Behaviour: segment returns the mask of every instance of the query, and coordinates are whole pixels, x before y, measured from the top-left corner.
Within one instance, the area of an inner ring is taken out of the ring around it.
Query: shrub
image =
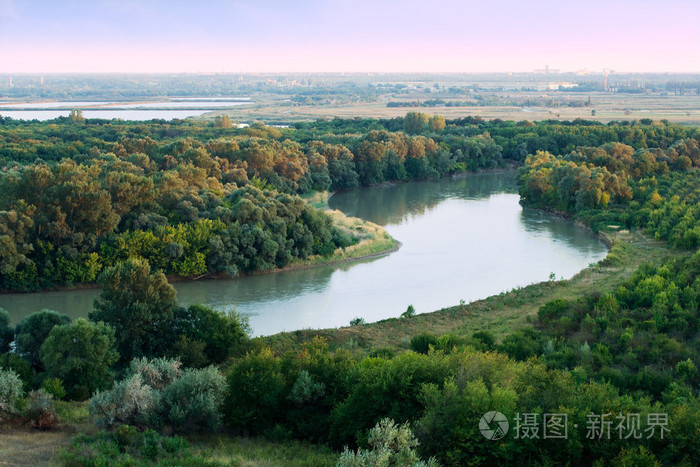
[[[50,376],[61,378],[64,382],[69,398],[76,400],[83,400],[90,396],[94,391],[103,389],[112,385],[113,377],[110,366],[118,360],[118,355],[114,349],[115,342],[114,329],[102,322],[94,323],[81,318],[69,325],[56,326],[51,331],[41,348],[40,356]]]
[[[330,441],[339,447],[356,442],[358,435],[362,436],[382,418],[388,417],[400,423],[410,421],[419,416],[423,406],[421,402],[421,385],[425,383],[442,384],[450,372],[448,365],[448,357],[438,354],[428,356],[411,352],[407,352],[390,360],[376,359],[365,359],[355,367],[357,381],[352,384],[350,394],[334,407],[331,415],[330,434]]]
[[[10,325],[10,320],[9,313],[1,307],[0,309],[0,353],[9,352],[11,344],[14,339],[14,329]]]
[[[96,393],[91,399],[88,407],[90,415],[98,427],[110,429],[122,424],[134,425],[142,429],[152,424],[157,402],[157,395],[151,387],[145,384],[140,374],[135,374],[115,384],[114,388],[110,391]]]
[[[7,353],[0,355],[0,369],[13,370],[23,382],[25,391],[29,390],[32,386],[33,374],[32,368],[28,361],[14,353]]]
[[[17,353],[28,360],[35,369],[42,370],[43,366],[40,357],[40,348],[53,328],[57,326],[69,324],[71,320],[68,316],[52,310],[45,309],[27,316],[16,326],[16,336],[15,340]]]
[[[415,316],[415,309],[413,305],[412,304],[408,306],[406,311],[401,314],[401,317],[405,318],[409,318]]]
[[[427,467],[438,466],[437,462],[432,458],[425,462],[421,460],[414,449],[419,445],[407,424],[397,426],[393,420],[386,418],[377,423],[370,431],[368,438],[370,449],[364,450],[359,448],[356,452],[350,451],[346,446],[337,463],[337,467],[385,467],[394,466]]]
[[[274,426],[281,418],[280,408],[284,402],[284,393],[286,385],[286,381],[281,371],[281,361],[267,348],[255,354],[249,354],[238,362],[227,376],[228,386],[228,393],[224,405],[224,417],[233,429],[260,433]]]
[[[11,370],[0,370],[0,424],[8,422],[17,412],[17,404],[22,396],[23,394],[22,382],[16,373]]]
[[[366,324],[365,318],[357,317],[350,321],[350,326],[357,326]]]
[[[215,367],[211,366],[203,369],[187,369],[182,372],[182,376],[164,388],[160,396],[159,411],[162,415],[163,420],[171,426],[176,432],[185,433],[217,429],[220,424],[220,418],[219,409],[222,402],[226,384],[225,379]]]
[[[193,349],[186,347],[192,347],[192,340],[204,344],[203,353],[208,361],[204,363],[220,363],[230,356],[242,352],[247,343],[250,329],[248,324],[247,317],[234,312],[218,311],[204,305],[191,305],[187,308],[181,307],[176,308],[174,314],[174,333],[183,336],[189,341],[189,346],[183,346],[186,342],[179,342],[180,350],[188,350],[185,355],[190,354]]]
[[[435,335],[428,333],[423,333],[414,336],[411,340],[410,345],[411,350],[420,353],[427,354],[431,346],[435,347],[438,343],[438,339]]]
[[[492,334],[487,331],[479,331],[472,334],[472,340],[477,344],[476,347],[480,350],[493,350],[496,346],[496,342],[495,338]]]
[[[53,428],[58,421],[58,416],[54,407],[53,396],[42,389],[35,391],[31,391],[28,395],[27,408],[26,406],[25,413],[31,421],[33,427],[42,430]]]
[[[66,394],[62,381],[58,378],[47,378],[42,384],[42,389],[46,392],[54,397],[55,399],[60,400],[64,398]]]
[[[91,416],[97,425],[104,428],[112,428],[124,424],[132,425],[140,429],[151,428],[160,430],[167,427],[181,433],[214,429],[220,424],[219,407],[222,401],[225,388],[225,378],[213,367],[198,370],[192,369],[180,370],[179,361],[163,359],[137,359],[132,362],[127,378],[117,383],[111,391],[97,393],[91,400],[88,408]]]
[[[161,358],[149,359],[144,357],[132,360],[130,365],[129,372],[130,375],[140,375],[143,380],[144,384],[156,390],[160,390],[180,377],[182,373],[180,369],[181,365],[180,361],[176,359]]]

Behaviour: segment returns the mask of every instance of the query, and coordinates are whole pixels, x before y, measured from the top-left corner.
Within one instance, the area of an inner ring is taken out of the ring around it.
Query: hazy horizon
[[[73,73],[263,73],[524,73],[549,66],[551,70],[601,72],[606,68],[621,73],[700,73],[700,3],[686,0],[671,0],[662,6],[649,0],[591,1],[585,6],[544,0],[526,4],[513,0],[485,3],[470,1],[436,0],[427,5],[417,0],[373,2],[367,0],[326,2],[315,0],[288,2],[277,0],[206,1],[195,4],[179,0],[73,1],[69,2],[0,0],[0,47],[3,51],[2,74]]]

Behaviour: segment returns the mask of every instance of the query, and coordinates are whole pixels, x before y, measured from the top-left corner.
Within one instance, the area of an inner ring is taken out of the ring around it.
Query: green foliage
[[[596,147],[580,147],[560,158],[542,150],[527,157],[519,177],[521,196],[530,204],[575,214],[597,231],[611,224],[642,228],[658,239],[667,240],[674,246],[693,250],[700,244],[700,208],[699,171],[692,169],[700,164],[700,151],[697,139],[690,138],[677,141],[670,147],[637,150],[625,144],[610,143]]]
[[[132,427],[122,426],[115,432],[102,432],[92,435],[80,435],[74,438],[71,448],[61,451],[59,458],[64,465],[133,465],[166,466],[175,464],[185,466],[214,466],[223,465],[193,453],[189,444],[184,438],[177,436],[169,437],[163,436],[152,430],[138,432]]]
[[[517,331],[505,337],[502,343],[498,348],[501,351],[518,360],[523,361],[531,357],[538,355],[543,345],[542,339],[538,333],[530,327]]]
[[[472,341],[475,342],[477,348],[481,350],[494,350],[496,346],[496,342],[495,338],[492,334],[487,331],[478,331],[472,334]]]
[[[410,343],[410,349],[414,351],[419,353],[426,354],[429,352],[431,346],[433,347],[437,346],[438,342],[438,337],[430,333],[422,333],[412,336]]]
[[[365,450],[359,448],[356,453],[345,448],[336,465],[338,467],[383,467],[396,466],[419,467],[438,466],[437,462],[432,458],[426,462],[420,460],[415,448],[419,445],[407,424],[397,426],[393,420],[386,418],[380,421],[369,431],[368,442],[370,448]]]
[[[238,361],[227,376],[228,391],[223,410],[225,420],[232,429],[259,433],[274,426],[283,414],[280,409],[284,403],[285,397],[286,380],[282,372],[281,361],[268,349],[264,349],[259,352],[250,354]]]
[[[319,121],[311,131],[290,129],[284,132],[258,124],[223,137],[210,126],[150,122],[138,128],[149,136],[135,138],[131,123],[71,125],[67,121],[6,126],[0,129],[0,140],[6,141],[0,152],[0,185],[4,195],[0,210],[0,287],[15,290],[41,289],[57,285],[94,282],[102,270],[132,258],[145,260],[165,273],[189,277],[224,273],[234,276],[242,272],[268,270],[314,254],[325,256],[355,241],[331,226],[327,215],[308,206],[294,194],[317,190],[350,189],[387,180],[423,179],[468,170],[503,165],[503,148],[485,131],[473,132],[471,123],[461,123],[463,133],[449,132],[443,117],[417,114],[406,116],[407,133],[431,131],[431,137],[402,133],[401,122],[365,124],[374,130],[354,131],[355,120],[341,121],[332,130]]]
[[[404,318],[409,318],[415,316],[415,309],[413,305],[409,305],[407,308],[407,310],[401,314],[401,317]]]
[[[351,325],[349,326],[358,326],[366,324],[365,318],[357,317],[351,320],[349,324]]]
[[[113,428],[122,424],[129,424],[143,429],[149,426],[159,424],[160,420],[156,416],[158,398],[155,390],[146,384],[140,374],[135,374],[121,381],[117,382],[110,391],[98,392],[91,398],[89,405],[90,416],[98,427]]]
[[[19,377],[22,380],[25,390],[29,390],[32,386],[34,373],[29,362],[15,353],[6,353],[4,354],[0,354],[0,369],[11,370],[15,372]]]
[[[403,123],[403,128],[406,133],[413,134],[419,134],[427,130],[430,117],[428,114],[417,112],[408,112],[404,118]]]
[[[9,352],[12,341],[13,342],[15,333],[14,329],[10,325],[10,319],[9,314],[7,311],[0,307],[0,354],[3,353]]]
[[[66,392],[62,381],[58,378],[48,378],[42,382],[41,389],[44,391],[55,399],[60,400],[66,396]]]
[[[15,341],[17,353],[30,362],[32,366],[38,370],[43,370],[40,357],[40,349],[42,345],[52,329],[56,326],[69,324],[71,320],[68,316],[52,310],[45,309],[26,316],[16,327],[16,334]]]
[[[513,388],[504,388],[497,383],[488,386],[478,375],[469,375],[467,380],[456,381],[452,379],[445,382],[443,389],[434,384],[424,386],[422,395],[425,406],[423,416],[417,424],[417,432],[421,445],[421,451],[435,455],[438,461],[445,465],[463,465],[476,461],[482,463],[489,459],[510,462],[512,459],[503,445],[484,438],[479,431],[478,420],[486,413],[494,409],[508,415],[513,414],[516,406],[517,396]]]
[[[116,383],[111,391],[97,393],[91,400],[89,406],[90,415],[99,427],[112,428],[126,423],[141,428],[150,428],[187,433],[215,430],[220,423],[220,406],[224,397],[225,379],[214,367],[180,370],[180,361],[164,359],[137,359],[132,362],[125,379]]]
[[[349,395],[332,410],[330,441],[336,446],[354,444],[358,436],[368,430],[381,418],[388,417],[402,423],[415,419],[421,408],[420,396],[422,384],[442,384],[450,372],[445,357],[423,355],[410,352],[398,356],[390,360],[376,358],[363,360],[356,368],[355,382],[350,389]]]
[[[14,371],[0,369],[0,425],[1,425],[9,421],[17,412],[17,405],[20,399],[24,394],[22,382],[18,376]]]
[[[49,375],[60,378],[65,383],[67,395],[70,399],[79,400],[87,399],[94,391],[108,388],[112,384],[113,376],[110,367],[118,360],[119,356],[115,349],[115,333],[112,327],[102,322],[93,323],[81,318],[73,323],[54,327],[45,341],[40,350],[41,359]]]
[[[221,363],[227,358],[243,351],[246,347],[250,330],[246,316],[233,312],[217,311],[202,305],[191,305],[187,308],[181,307],[175,308],[174,319],[174,324],[171,331],[174,335],[180,334],[191,342],[196,341],[204,344],[203,354],[206,362],[215,363]]]
[[[182,372],[182,376],[163,388],[159,400],[159,410],[165,423],[178,433],[186,433],[216,430],[221,422],[220,407],[223,401],[226,383],[225,379],[218,370],[211,366],[203,369],[186,369]]]
[[[100,277],[99,282],[102,287],[101,295],[95,302],[94,311],[90,313],[90,319],[105,322],[116,330],[116,343],[122,363],[128,362],[135,358],[145,356],[163,356],[171,343],[170,330],[173,321],[174,311],[177,305],[174,288],[169,284],[162,272],[152,273],[146,260],[130,259],[125,262],[105,270]]]

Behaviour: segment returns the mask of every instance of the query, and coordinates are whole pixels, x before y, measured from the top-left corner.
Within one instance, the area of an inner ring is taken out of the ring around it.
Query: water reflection
[[[426,181],[376,186],[348,192],[337,193],[329,199],[329,208],[339,209],[354,217],[366,219],[381,225],[399,224],[414,216],[423,215],[444,201],[450,199],[475,200],[498,193],[517,193],[517,188],[513,171],[499,173],[495,172],[462,176],[451,179],[447,178],[435,181]]]

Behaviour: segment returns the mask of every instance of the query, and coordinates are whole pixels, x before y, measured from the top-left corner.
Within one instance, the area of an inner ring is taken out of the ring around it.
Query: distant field
[[[613,120],[630,120],[648,118],[657,120],[666,119],[672,122],[700,126],[700,96],[694,95],[686,96],[639,94],[532,92],[506,91],[490,93],[496,99],[506,101],[525,102],[529,99],[534,100],[552,99],[556,101],[584,101],[591,97],[591,107],[497,106],[435,107],[386,107],[387,102],[416,101],[416,96],[401,99],[384,96],[377,102],[367,103],[311,105],[294,105],[286,98],[279,97],[255,98],[256,105],[211,112],[204,115],[203,118],[212,118],[217,115],[228,115],[236,121],[248,123],[258,120],[270,123],[315,120],[321,118],[386,118],[401,117],[411,110],[443,115],[448,118],[479,116],[486,119],[523,120],[539,121],[548,119],[571,120],[578,118],[607,122]],[[451,101],[463,101],[467,99],[437,94],[421,95],[420,100],[440,98]]]

